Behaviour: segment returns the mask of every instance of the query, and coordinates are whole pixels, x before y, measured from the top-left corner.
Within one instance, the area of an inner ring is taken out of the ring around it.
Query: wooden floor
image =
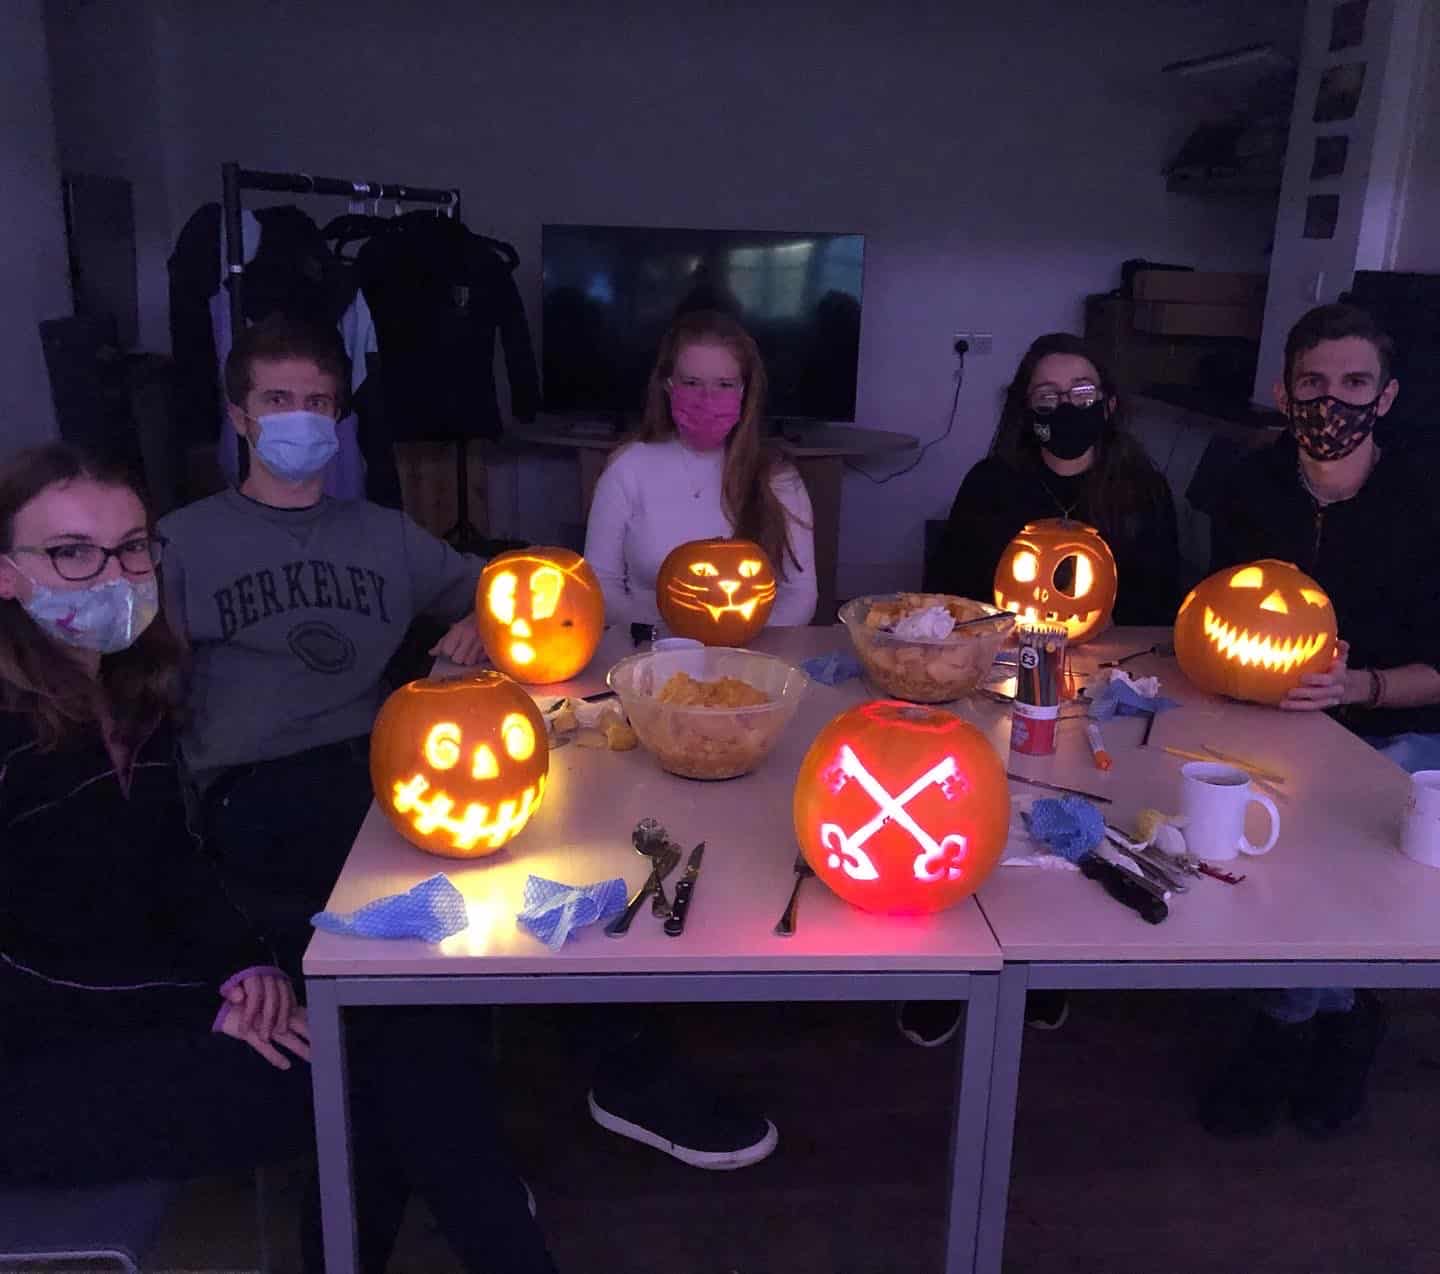
[[[1237,1020],[1235,998],[1218,994],[1087,994],[1074,996],[1071,1020],[1059,1033],[1027,1031],[1006,1252],[1006,1274],[1434,1274],[1440,1270],[1440,996],[1388,994],[1393,1017],[1361,1128],[1333,1144],[1309,1144],[1288,1128],[1257,1144],[1215,1142],[1192,1123],[1192,1092]],[[513,1099],[511,1131],[564,1274],[874,1274],[938,1270],[953,1049],[921,1050],[900,1040],[888,1005],[716,1006],[680,1011],[679,1034],[704,1065],[762,1103],[781,1128],[781,1148],[764,1164],[733,1174],[703,1174],[601,1131],[583,1114],[588,1072],[547,1010],[510,1011],[501,1020],[501,1066]],[[255,1266],[254,1216],[248,1182],[207,1182],[194,1185],[167,1229],[156,1269],[241,1269]],[[418,1207],[409,1217],[392,1270],[442,1274],[457,1267]],[[295,1269],[294,1208],[301,1168],[281,1176],[270,1227],[277,1270]]]

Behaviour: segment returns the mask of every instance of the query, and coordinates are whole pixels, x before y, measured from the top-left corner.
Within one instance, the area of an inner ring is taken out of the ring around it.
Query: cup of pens
[[[1016,689],[1012,710],[1011,751],[1025,755],[1050,755],[1055,752],[1066,648],[1066,630],[1058,625],[1026,624],[1016,628],[1018,647]]]

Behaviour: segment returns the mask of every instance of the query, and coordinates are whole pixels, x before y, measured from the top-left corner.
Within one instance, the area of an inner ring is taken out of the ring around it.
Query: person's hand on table
[[[226,1015],[226,1022],[235,1019],[239,1028],[268,1040],[285,1027],[298,1006],[289,978],[278,972],[256,971],[228,985],[222,993],[230,1008]]]
[[[458,665],[467,666],[478,664],[484,657],[484,649],[474,616],[466,616],[455,623],[428,653],[433,656],[443,657]]]
[[[1348,668],[1349,643],[1339,640],[1335,659],[1324,673],[1305,674],[1300,685],[1290,691],[1279,706],[1282,710],[1297,711],[1327,710],[1342,705],[1368,701],[1370,691],[1370,682],[1368,673]]]
[[[307,1063],[310,1059],[308,1020],[305,1008],[296,1006],[292,1008],[288,1017],[269,1038],[260,1037],[242,1014],[233,1007],[226,1013],[219,1026],[220,1033],[245,1043],[275,1068],[288,1072],[292,1062],[280,1050],[280,1046]]]

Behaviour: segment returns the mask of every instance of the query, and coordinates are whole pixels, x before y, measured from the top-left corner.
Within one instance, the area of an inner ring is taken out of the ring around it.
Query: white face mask
[[[115,653],[131,646],[156,618],[159,610],[158,585],[154,575],[135,581],[122,577],[84,588],[63,590],[30,581],[33,587],[32,595],[20,603],[32,620],[53,640],[78,648],[105,654]]]
[[[259,428],[259,437],[255,443],[255,451],[268,470],[286,481],[299,482],[313,478],[325,468],[339,451],[336,423],[331,417],[311,411],[290,411],[270,414],[254,418]]]

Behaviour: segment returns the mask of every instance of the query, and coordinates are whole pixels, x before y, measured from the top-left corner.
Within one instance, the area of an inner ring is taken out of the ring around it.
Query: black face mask
[[[1378,414],[1379,395],[1368,404],[1351,404],[1329,395],[1302,401],[1291,399],[1289,415],[1292,431],[1299,446],[1316,461],[1331,461],[1341,459],[1353,453],[1374,430]]]
[[[1032,412],[1032,427],[1035,435],[1045,449],[1058,458],[1064,460],[1078,459],[1097,442],[1105,421],[1105,411],[1101,402],[1097,401],[1088,407],[1082,408],[1068,402],[1060,402],[1053,411],[1043,414]]]

